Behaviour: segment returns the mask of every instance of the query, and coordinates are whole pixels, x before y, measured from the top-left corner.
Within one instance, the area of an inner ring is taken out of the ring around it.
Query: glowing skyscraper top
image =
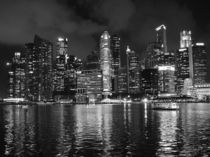
[[[165,53],[167,53],[167,46],[166,31],[166,26],[162,24],[163,25],[158,26],[155,30],[156,30],[157,34],[156,42],[161,44],[162,51]]]
[[[182,30],[184,31],[180,32],[180,48],[188,48],[191,43],[191,31]]]

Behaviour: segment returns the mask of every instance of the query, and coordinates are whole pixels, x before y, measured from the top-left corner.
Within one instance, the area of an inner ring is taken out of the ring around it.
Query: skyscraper
[[[128,45],[126,50],[127,60],[127,74],[128,80],[127,78],[128,84],[128,93],[131,94],[138,94],[140,91],[140,65],[139,58],[136,53],[136,52],[130,49]]]
[[[200,42],[201,43],[195,43],[192,48],[193,56],[193,64],[194,78],[193,76],[194,80],[194,84],[202,84],[206,83],[207,75],[207,55],[206,48],[204,43]]]
[[[159,93],[175,93],[175,54],[172,52],[167,52],[163,54],[162,54],[160,59],[159,57],[158,73],[159,71],[158,84],[158,89]]]
[[[127,68],[126,67],[122,67],[119,69],[118,80],[118,94],[122,95],[125,94],[123,95],[127,94],[128,90],[127,81]]]
[[[180,32],[180,48],[185,48],[189,47],[190,43],[191,45],[191,39],[192,41],[191,36],[191,31],[188,31],[184,30]]]
[[[48,100],[52,98],[52,66],[53,44],[47,40],[43,39],[35,34],[34,41],[34,43],[26,44],[27,60],[27,72],[31,74],[27,74],[27,80],[29,76],[31,77],[31,81],[28,81],[27,86],[28,94],[31,100],[35,101]]]
[[[85,102],[89,101],[90,102],[94,102],[98,100],[101,100],[102,96],[102,71],[100,70],[99,55],[97,52],[93,52],[92,54],[87,56],[84,68],[79,72],[81,73],[77,73],[77,88],[76,101],[79,102]]]
[[[177,94],[182,94],[182,93],[184,86],[184,80],[188,78],[190,78],[189,71],[189,55],[188,48],[179,48],[181,49],[177,50],[176,57],[176,79],[177,77],[176,84],[176,90]]]
[[[142,88],[145,94],[156,96],[158,93],[158,69],[144,69],[142,72],[142,81],[141,79],[142,84]]]
[[[118,80],[117,82],[118,78],[117,79],[118,75],[118,72],[121,65],[120,49],[121,44],[120,37],[118,35],[114,35],[112,36],[111,37],[111,49],[112,59],[112,63],[113,75],[114,73],[112,80],[112,91],[113,93],[117,93],[118,85]]]
[[[177,52],[176,55],[176,75],[177,79],[176,90],[178,94],[183,94],[184,84],[185,79],[191,79],[192,85],[194,82],[194,78],[193,80],[194,75],[193,62],[193,55],[192,46],[191,31],[185,31],[185,30],[180,33],[180,48]]]
[[[68,49],[68,45],[67,44],[68,40],[67,38],[63,38],[59,37],[56,42],[56,61],[54,70],[53,85],[53,94],[55,98],[56,99],[60,99],[65,93],[64,89],[65,87],[64,80],[67,64],[68,55],[67,53]]]
[[[9,97],[12,98],[26,98],[26,75],[25,70],[26,62],[25,57],[22,56],[20,52],[15,52],[14,55],[12,62],[12,63],[8,64],[10,65],[9,76]]]
[[[161,44],[161,48],[164,53],[168,52],[167,51],[167,46],[166,31],[166,26],[162,24],[163,25],[158,26],[155,30],[156,30],[157,34],[156,42]]]
[[[112,88],[111,79],[112,75],[111,60],[112,56],[111,58],[110,40],[110,36],[108,32],[106,31],[105,30],[101,36],[100,41],[100,65],[102,71],[103,85],[103,94],[106,98],[109,95],[111,95],[111,86]]]

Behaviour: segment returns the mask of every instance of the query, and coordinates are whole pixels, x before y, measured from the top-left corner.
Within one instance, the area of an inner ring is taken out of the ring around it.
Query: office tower
[[[202,84],[206,83],[207,75],[207,55],[206,48],[204,43],[200,42],[201,43],[196,43],[192,46],[193,58],[193,65],[194,77],[193,75],[194,80],[194,84]]]
[[[16,52],[15,51],[14,56],[12,60],[12,63],[8,64],[10,66],[9,75],[9,97],[12,98],[26,98],[26,79],[25,71],[26,61],[24,57],[22,56],[20,52]]]
[[[153,68],[157,68],[158,64],[159,66],[159,61],[163,53],[163,51],[161,51],[161,47],[160,43],[154,42],[152,42],[148,44],[146,50],[145,54],[146,53],[144,64],[145,62],[145,67],[146,69]]]
[[[127,68],[125,67],[121,67],[119,68],[118,81],[118,94],[123,95],[123,94],[127,94]]]
[[[194,83],[194,76],[193,59],[192,41],[191,36],[191,31],[185,31],[185,30],[180,33],[180,49],[177,51],[176,56],[176,69],[177,81],[176,90],[178,94],[183,94],[184,87],[184,83],[185,79],[191,79],[193,85]]]
[[[111,46],[112,62],[113,75],[112,82],[112,91],[113,93],[117,93],[118,83],[117,78],[118,80],[117,76],[118,78],[118,72],[121,65],[120,49],[121,44],[120,37],[118,35],[115,35],[111,36]]]
[[[192,38],[191,40],[191,31],[182,30],[184,31],[180,32],[180,48],[188,48],[190,46]]]
[[[67,65],[66,70],[64,76],[64,80],[65,90],[64,88],[65,94],[66,94],[68,99],[74,99],[76,93],[77,87],[77,71],[81,71],[80,70],[82,66],[82,60],[75,56],[71,55],[70,54],[67,60]]]
[[[156,43],[157,42],[158,44],[159,42],[161,46],[161,50],[165,53],[167,52],[167,46],[166,31],[166,26],[165,25],[161,25],[159,26],[155,29],[157,33]]]
[[[106,31],[105,30],[101,36],[100,41],[100,66],[102,71],[103,83],[103,94],[106,98],[109,95],[111,95],[111,86],[112,88],[111,79],[112,75],[111,60],[112,56],[111,58],[110,41],[110,36],[108,32]]]
[[[84,68],[79,72],[77,74],[77,89],[76,100],[78,103],[81,102],[85,102],[89,101],[90,102],[94,102],[102,99],[102,72],[100,69],[99,54],[95,52],[91,53],[93,54],[87,56],[86,59]]]
[[[190,78],[189,69],[189,55],[188,48],[179,48],[181,49],[177,50],[176,57],[176,75],[177,79],[176,84],[176,91],[178,94],[182,94],[183,89],[184,85],[184,80],[188,78]]]
[[[175,79],[176,81],[175,72],[175,54],[172,52],[167,52],[163,54],[161,58],[159,58],[158,73],[159,71],[158,84],[158,89],[159,93],[175,93]]]
[[[141,76],[142,88],[143,90],[146,95],[148,95],[157,96],[158,92],[158,69],[144,69],[141,74],[142,78]]]
[[[64,90],[65,86],[64,81],[65,74],[67,69],[66,69],[68,57],[67,50],[68,52],[68,46],[67,44],[68,40],[67,38],[63,38],[59,37],[56,42],[56,57],[54,73],[53,82],[53,94],[56,100],[61,99],[62,96],[65,95],[65,91]]]
[[[27,73],[29,73],[26,78],[31,80],[27,82],[27,88],[28,94],[31,100],[36,101],[41,101],[48,100],[52,98],[52,61],[53,47],[52,43],[47,40],[43,39],[35,34],[34,41],[34,43],[32,43],[26,44],[27,60]]]
[[[131,94],[136,94],[140,93],[140,69],[139,58],[136,53],[137,52],[135,52],[129,48],[129,47],[128,45],[126,50],[127,60],[127,74],[128,78],[127,79],[128,89],[128,93]]]

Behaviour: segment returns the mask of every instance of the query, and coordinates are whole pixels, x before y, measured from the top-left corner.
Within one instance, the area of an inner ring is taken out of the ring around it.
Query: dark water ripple
[[[27,109],[22,108],[21,106],[3,105],[0,106],[0,156],[15,156],[19,157],[26,156],[49,157],[54,156],[58,157],[71,156],[156,156],[210,156],[210,104],[181,104],[181,111],[154,111],[149,109],[149,107],[143,104],[132,104],[130,105],[98,105],[94,106],[82,105],[72,106],[64,105],[42,106],[31,106]]]

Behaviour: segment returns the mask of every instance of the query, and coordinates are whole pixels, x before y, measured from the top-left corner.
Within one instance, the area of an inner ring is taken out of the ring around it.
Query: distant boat
[[[180,107],[179,106],[177,103],[152,103],[151,106],[152,104],[152,109],[155,110],[179,110]]]
[[[121,99],[113,99],[105,98],[107,99],[103,99],[101,102],[101,103],[106,104],[115,104],[128,103],[132,103],[132,100],[130,99],[125,99],[127,98]]]

